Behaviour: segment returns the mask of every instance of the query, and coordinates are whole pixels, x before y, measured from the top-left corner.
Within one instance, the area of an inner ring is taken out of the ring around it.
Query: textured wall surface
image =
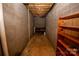
[[[38,28],[46,27],[45,26],[45,18],[38,17],[34,17],[34,26]]]
[[[1,53],[1,33],[0,33],[0,56],[3,54]],[[1,28],[0,28],[0,32],[1,32]],[[2,19],[0,18],[0,19]],[[0,6],[1,7],[1,6]],[[1,8],[0,9],[1,9]]]
[[[0,39],[0,56],[2,56],[2,52],[1,41],[1,37]]]
[[[28,20],[27,16],[28,18],[27,11],[26,7],[22,4],[14,4],[10,3],[12,4],[3,4],[3,10],[4,14],[3,12],[4,16],[5,25],[7,40],[9,50],[9,54],[12,55],[18,55],[23,49],[27,43],[28,41],[28,28],[27,30],[28,26],[28,22],[27,24]]]
[[[1,34],[0,37],[0,57],[2,55],[1,48]]]
[[[29,17],[28,21],[29,19],[29,23],[30,27],[29,25],[30,31],[30,37],[32,37],[33,33],[33,29],[34,23],[33,25],[34,20],[33,22],[34,19],[31,12],[29,10],[29,16],[27,17]]]
[[[75,3],[77,4],[73,3],[69,4],[70,3],[60,3],[62,4],[58,3],[60,4],[55,4],[51,11],[50,11],[46,17],[46,23],[47,33],[52,42],[52,43],[55,49],[56,45],[57,37],[57,27],[58,29],[57,25],[58,26],[57,20],[58,22],[58,18],[61,16],[65,16],[73,13],[79,12],[79,4]],[[79,26],[79,22],[78,24],[79,20],[79,18],[76,19],[78,20],[67,20],[65,21],[65,25],[72,25],[76,26],[75,25]],[[78,33],[75,32],[75,35],[78,36],[79,36]],[[67,30],[66,32],[68,33]],[[73,23],[74,24],[72,24],[72,23]]]

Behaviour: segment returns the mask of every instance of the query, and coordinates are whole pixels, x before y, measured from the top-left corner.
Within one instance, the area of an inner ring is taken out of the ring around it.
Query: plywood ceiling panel
[[[54,4],[48,3],[32,3],[28,4],[29,9],[33,14],[35,16],[44,16],[49,10],[52,6]]]

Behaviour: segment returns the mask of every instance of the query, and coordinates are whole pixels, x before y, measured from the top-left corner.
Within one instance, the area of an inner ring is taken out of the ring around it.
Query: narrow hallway
[[[33,36],[30,41],[27,45],[23,52],[22,51],[22,55],[35,56],[54,56],[55,55],[55,51],[52,46],[50,42],[49,41],[46,36],[38,34],[37,34]]]
[[[62,3],[59,4],[59,3],[28,3],[2,3],[4,4],[0,4],[1,8],[0,6],[0,16],[1,14],[0,23],[0,52],[1,50],[0,55],[3,56],[79,56],[79,7],[78,9],[79,5],[79,4],[69,3],[68,4]]]

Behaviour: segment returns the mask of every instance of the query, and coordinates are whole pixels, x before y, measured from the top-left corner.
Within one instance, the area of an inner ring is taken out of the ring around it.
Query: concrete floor
[[[31,39],[27,46],[24,50],[21,55],[24,56],[54,56],[55,54],[55,52],[52,46],[49,41],[46,37],[47,36],[41,35],[34,35]]]

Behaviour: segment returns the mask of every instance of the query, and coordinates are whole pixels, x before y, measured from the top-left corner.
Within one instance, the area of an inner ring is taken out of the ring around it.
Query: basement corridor
[[[46,3],[48,4],[42,3],[2,3],[4,4],[0,4],[0,16],[1,14],[0,21],[0,56],[79,56],[79,4],[71,3],[66,4],[64,3]]]
[[[52,46],[51,44],[45,35],[41,34],[43,35],[39,34],[35,34],[31,39],[24,50],[21,55],[26,56],[54,56],[55,55],[55,51]]]

